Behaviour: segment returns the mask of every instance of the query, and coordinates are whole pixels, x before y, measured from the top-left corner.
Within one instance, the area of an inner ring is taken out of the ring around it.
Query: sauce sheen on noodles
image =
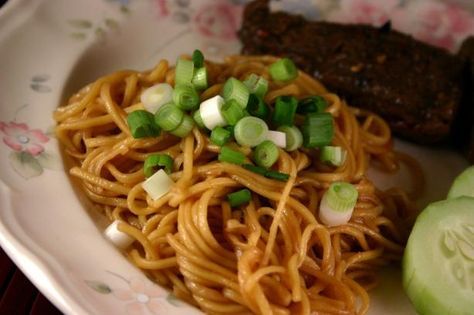
[[[205,61],[210,86],[200,94],[201,102],[219,94],[226,79],[233,77],[243,80],[253,72],[269,80],[269,89],[264,101],[271,105],[279,95],[291,95],[299,99],[313,95],[321,95],[330,104],[326,110],[334,117],[335,132],[332,144],[348,151],[344,165],[334,167],[318,162],[319,149],[300,149],[290,152],[281,149],[274,169],[290,175],[285,182],[263,177],[240,166],[217,161],[220,148],[210,142],[208,133],[195,127],[186,138],[178,138],[166,132],[155,138],[133,139],[127,125],[127,113],[143,108],[139,98],[143,90],[162,81],[174,86],[175,70],[163,59],[150,72],[120,71],[100,78],[74,94],[65,105],[55,111],[56,133],[66,155],[71,161],[70,174],[77,179],[84,193],[111,221],[120,220],[119,229],[136,240],[126,251],[127,257],[155,281],[173,291],[176,296],[212,314],[365,314],[369,307],[368,290],[377,284],[376,272],[382,266],[400,260],[408,232],[415,213],[412,201],[422,188],[422,177],[415,161],[408,156],[393,150],[390,130],[385,121],[372,113],[350,107],[336,95],[328,91],[317,81],[300,71],[297,78],[287,83],[272,82],[268,69],[269,65],[278,60],[271,56],[228,56],[223,63]],[[338,180],[354,184],[360,196],[348,224],[328,227],[321,223],[318,216],[320,199],[330,184]],[[160,199],[152,200],[141,187],[144,180],[143,163],[148,155],[166,152],[174,161],[171,177],[175,182],[170,191]],[[414,191],[407,193],[397,187],[382,192],[366,177],[369,164],[389,172],[397,171],[400,163],[405,163],[413,174]],[[232,209],[225,196],[244,187],[252,191],[252,199],[247,205]],[[244,153],[250,162],[251,149],[232,143],[231,147]],[[297,115],[296,124],[301,124],[304,117]]]

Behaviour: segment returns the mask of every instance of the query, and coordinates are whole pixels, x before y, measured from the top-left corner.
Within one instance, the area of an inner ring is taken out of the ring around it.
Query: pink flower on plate
[[[121,300],[128,302],[125,307],[128,314],[133,315],[158,314],[163,314],[164,306],[164,300],[156,299],[166,297],[167,293],[164,289],[162,289],[157,286],[147,282],[147,283],[138,278],[132,278],[129,283],[129,289],[113,289],[114,296]]]
[[[470,35],[474,35],[474,15],[466,10],[457,5],[443,2],[423,1],[411,3],[402,11],[398,10],[394,16],[393,22],[396,29],[412,34],[416,38],[425,42],[454,51],[462,41],[465,38]]]
[[[43,152],[44,148],[42,144],[49,141],[49,137],[44,134],[41,130],[35,129],[30,129],[25,123],[7,122],[0,122],[0,131],[4,134],[3,138],[3,142],[7,145],[13,150],[17,152],[27,152],[33,156],[37,156]]]
[[[399,4],[399,0],[386,0],[382,1],[376,0],[341,0],[339,9],[334,10],[328,17],[328,20],[335,22],[344,23],[365,24],[369,24],[377,26],[381,26],[390,19],[390,14]]]
[[[218,2],[205,5],[199,8],[197,12],[193,17],[194,25],[198,33],[206,37],[215,38],[225,40],[232,40],[236,39],[236,33],[239,27],[242,7],[233,5],[225,2]]]

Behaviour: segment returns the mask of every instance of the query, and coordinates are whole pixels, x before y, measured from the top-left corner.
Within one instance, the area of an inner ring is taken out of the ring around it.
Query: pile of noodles
[[[380,191],[366,176],[369,164],[388,171],[396,171],[400,162],[406,162],[412,171],[414,186],[419,188],[421,176],[410,157],[393,151],[390,129],[381,118],[371,113],[350,107],[336,95],[329,92],[318,82],[301,71],[294,81],[284,84],[271,81],[267,66],[277,59],[269,56],[230,56],[222,63],[206,62],[210,87],[201,94],[201,101],[219,94],[226,79],[232,76],[242,80],[253,72],[269,80],[269,91],[265,97],[266,103],[271,105],[277,96],[292,95],[299,99],[311,95],[320,95],[326,99],[335,121],[335,135],[332,144],[347,149],[347,159],[342,166],[335,168],[318,162],[318,149],[302,149],[292,152],[281,150],[275,169],[290,175],[290,179],[285,182],[265,178],[239,166],[216,161],[220,148],[209,141],[208,134],[195,127],[187,137],[180,139],[164,132],[157,138],[133,139],[126,122],[127,113],[143,108],[139,97],[143,90],[159,82],[174,84],[174,69],[163,59],[153,70],[144,72],[121,71],[103,77],[81,89],[53,114],[57,124],[56,132],[65,152],[74,162],[69,173],[78,179],[87,197],[111,220],[122,220],[119,229],[137,240],[125,253],[131,262],[143,270],[159,284],[169,288],[178,297],[211,314],[365,314],[369,306],[368,290],[376,285],[376,271],[383,265],[400,259],[410,218],[413,214],[412,196],[399,189]],[[360,194],[351,221],[344,225],[329,227],[320,223],[318,216],[320,198],[333,181],[346,181],[354,184]],[[144,191],[141,184],[144,180],[143,162],[151,153],[167,153],[174,158],[174,172],[170,175],[176,183],[166,195],[154,202]],[[252,201],[236,210],[230,207],[225,195],[245,187],[252,191]],[[235,148],[249,156],[251,150],[234,144]]]

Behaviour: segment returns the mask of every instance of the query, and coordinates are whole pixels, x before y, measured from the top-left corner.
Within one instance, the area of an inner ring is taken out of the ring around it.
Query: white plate
[[[217,59],[227,54],[238,52],[239,44],[234,32],[239,26],[243,1],[232,1],[98,0],[77,1],[71,0],[11,0],[0,11],[0,154],[0,244],[37,287],[64,312],[70,314],[189,314],[199,312],[173,297],[165,290],[154,285],[100,235],[105,223],[92,212],[87,211],[87,201],[73,189],[63,167],[57,141],[50,132],[53,125],[51,113],[67,95],[98,76],[122,68],[146,69],[162,58],[173,60],[181,53],[188,53],[198,47],[210,58]],[[429,185],[423,202],[443,198],[453,177],[468,164],[459,156],[447,150],[422,148],[409,144],[399,142],[398,146],[422,160]],[[380,23],[381,15],[407,9],[411,5],[418,10],[439,9],[439,4],[432,3],[428,9],[415,2],[404,1],[405,7],[399,7],[399,1],[387,1],[392,5],[378,5],[377,1],[341,1],[338,8],[331,0],[278,2],[276,6],[303,12],[313,17],[341,19],[347,10],[354,12],[364,2],[376,7],[366,22]],[[414,314],[413,310],[401,288],[399,271],[395,269],[385,270],[381,286],[371,293],[372,301],[370,314]],[[449,28],[449,18],[442,29],[438,30],[439,38],[444,38],[448,29],[450,48],[454,49],[466,34],[464,30],[455,32]],[[406,13],[400,24],[421,36],[420,26]],[[405,180],[398,178],[382,181],[386,185]],[[437,44],[447,45],[447,40]]]

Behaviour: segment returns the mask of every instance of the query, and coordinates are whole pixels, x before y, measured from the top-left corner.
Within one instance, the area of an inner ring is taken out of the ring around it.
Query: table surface
[[[36,288],[16,266],[0,247],[0,314],[5,315],[21,315],[25,314],[34,315],[57,315],[62,314],[55,306],[50,303],[48,299],[43,296]],[[5,4],[6,0],[0,0],[0,8]]]
[[[0,248],[0,314],[5,315],[13,314],[18,315],[28,314],[31,315],[41,315],[45,314],[50,315],[62,314],[58,309],[47,300],[25,276],[8,257],[4,251]]]

